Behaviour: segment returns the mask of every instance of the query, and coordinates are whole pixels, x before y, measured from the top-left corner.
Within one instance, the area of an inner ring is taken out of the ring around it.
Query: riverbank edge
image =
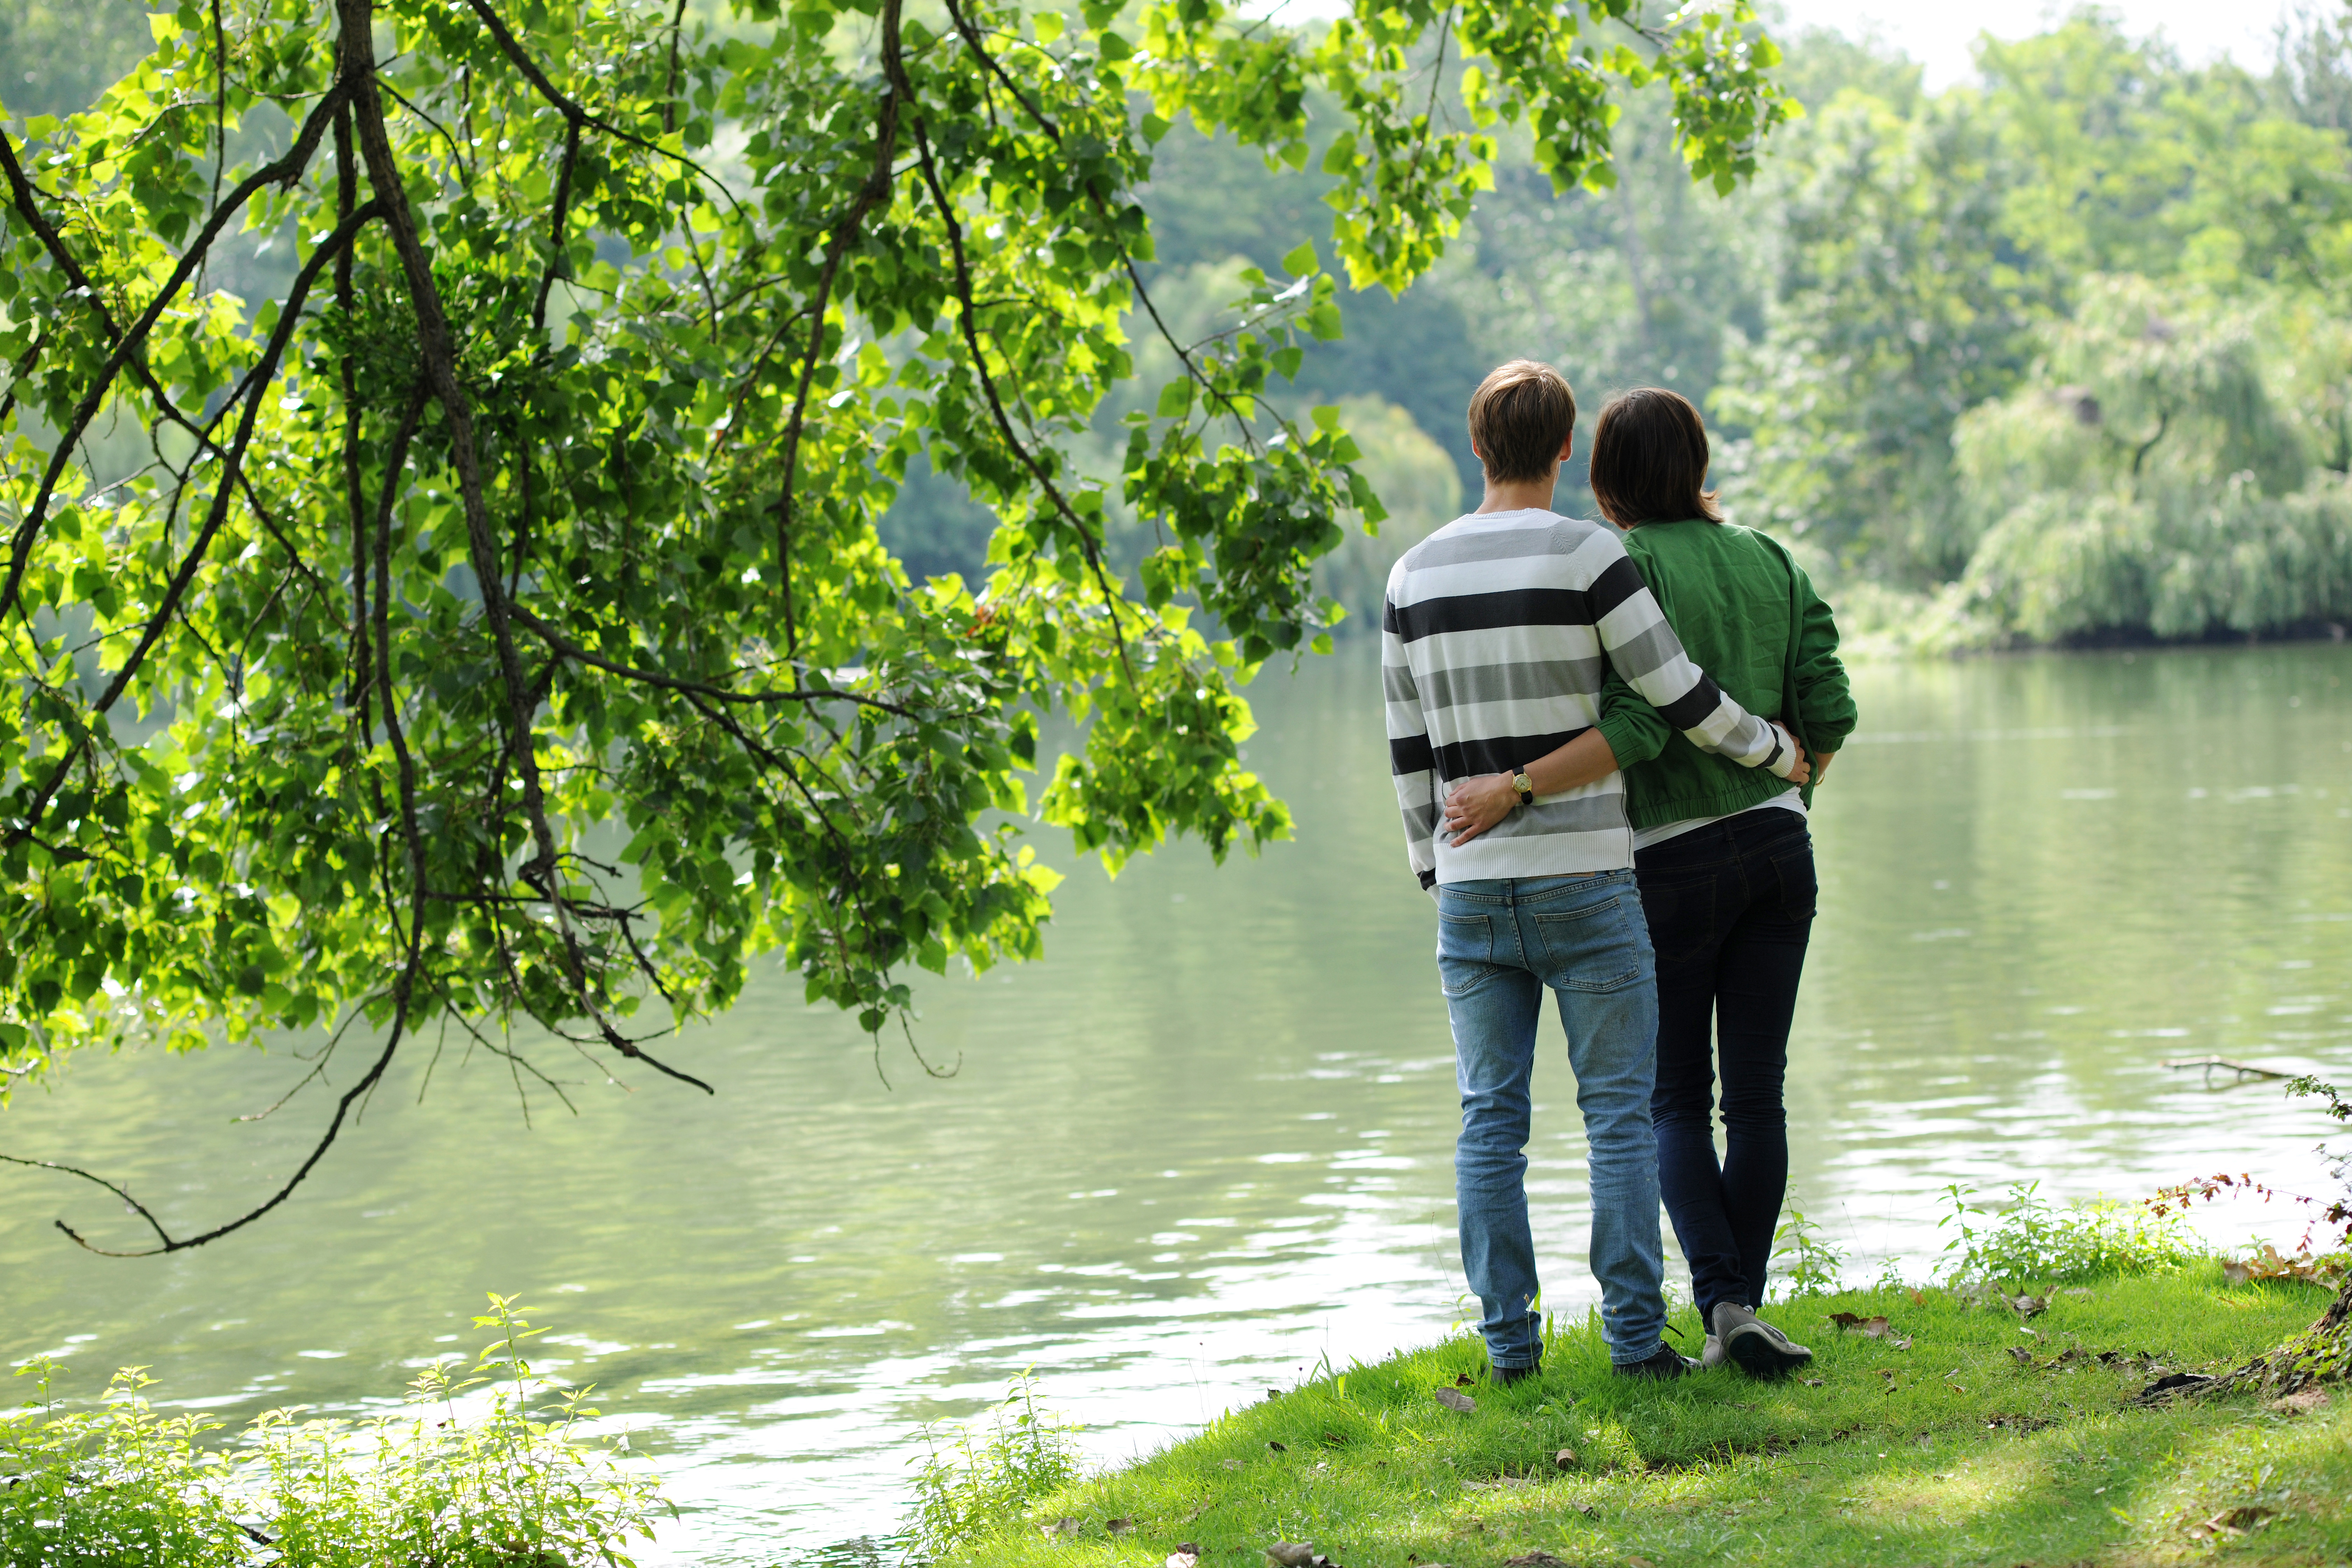
[[[1901,1287],[1801,1298],[1764,1314],[1817,1351],[1811,1378],[1767,1385],[1726,1367],[1664,1386],[1613,1377],[1593,1321],[1552,1326],[1541,1378],[1503,1389],[1486,1382],[1481,1346],[1463,1336],[1327,1375],[1225,1414],[1192,1439],[1036,1500],[938,1558],[981,1567],[1153,1568],[1192,1545],[1201,1568],[1254,1568],[1276,1542],[1307,1542],[1345,1568],[1480,1568],[1700,1563],[1885,1565],[2342,1562],[2352,1547],[2352,1395],[2341,1389],[2307,1409],[2252,1396],[2139,1403],[2147,1387],[2166,1373],[2227,1370],[2303,1330],[2326,1309],[2333,1292],[2304,1284],[2228,1284],[2215,1260],[2169,1272],[2089,1282],[2046,1292],[2026,1316],[1992,1293]],[[1685,1349],[1697,1349],[1696,1314],[1677,1314]],[[1437,1401],[1441,1388],[1470,1396],[1464,1413]]]

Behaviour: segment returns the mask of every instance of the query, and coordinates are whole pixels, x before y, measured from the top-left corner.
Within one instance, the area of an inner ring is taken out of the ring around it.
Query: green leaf
[[[1319,262],[1314,244],[1309,240],[1301,243],[1282,258],[1281,265],[1285,271],[1295,277],[1307,275],[1319,270]]]

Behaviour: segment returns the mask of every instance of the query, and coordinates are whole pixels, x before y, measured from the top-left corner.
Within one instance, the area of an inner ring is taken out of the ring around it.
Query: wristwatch
[[[1511,784],[1517,795],[1520,805],[1530,805],[1534,803],[1535,795],[1529,777],[1525,772],[1518,772],[1512,776]]]

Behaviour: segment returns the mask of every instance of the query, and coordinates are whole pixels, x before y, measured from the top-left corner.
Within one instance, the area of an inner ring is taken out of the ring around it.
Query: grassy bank
[[[1662,1386],[1614,1378],[1593,1326],[1554,1331],[1541,1377],[1505,1390],[1485,1383],[1482,1347],[1467,1337],[1330,1376],[1223,1416],[1202,1434],[1142,1463],[1058,1490],[960,1543],[948,1557],[982,1564],[1158,1564],[1184,1542],[1198,1545],[1200,1568],[1255,1568],[1270,1543],[1307,1542],[1346,1568],[1486,1567],[1542,1552],[1565,1564],[2059,1564],[2187,1562],[2341,1563],[2352,1559],[2352,1396],[2342,1390],[2315,1411],[2285,1410],[2254,1397],[2141,1405],[2135,1399],[2161,1371],[2222,1371],[2309,1325],[2333,1292],[2304,1283],[2230,1284],[2210,1258],[2170,1272],[2105,1279],[2048,1294],[2046,1309],[2024,1320],[1998,1296],[1898,1289],[1802,1298],[1764,1314],[1817,1352],[1811,1381],[1763,1384],[1727,1368]],[[1888,1321],[1883,1337],[1835,1327],[1834,1312]],[[1436,1390],[1459,1386],[1476,1405],[1465,1415],[1437,1403]],[[1695,1349],[1696,1317],[1685,1311],[1676,1324]]]

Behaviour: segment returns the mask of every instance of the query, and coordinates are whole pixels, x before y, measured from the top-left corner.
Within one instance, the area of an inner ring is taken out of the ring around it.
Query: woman
[[[1788,1037],[1817,893],[1807,818],[1811,792],[1701,752],[1619,679],[1603,697],[1634,834],[1635,870],[1655,952],[1660,1020],[1653,1109],[1664,1195],[1707,1330],[1706,1363],[1733,1362],[1758,1376],[1781,1376],[1811,1356],[1757,1317],[1787,1178],[1788,1152],[1782,1092]],[[1674,392],[1642,388],[1615,398],[1599,416],[1590,463],[1591,484],[1602,515],[1626,532],[1625,546],[1692,659],[1750,712],[1776,716],[1809,752],[1816,784],[1856,722],[1832,614],[1784,548],[1764,533],[1724,523],[1705,482],[1710,450],[1698,410]],[[1710,1122],[1717,1057],[1727,1151],[1718,1166]]]

